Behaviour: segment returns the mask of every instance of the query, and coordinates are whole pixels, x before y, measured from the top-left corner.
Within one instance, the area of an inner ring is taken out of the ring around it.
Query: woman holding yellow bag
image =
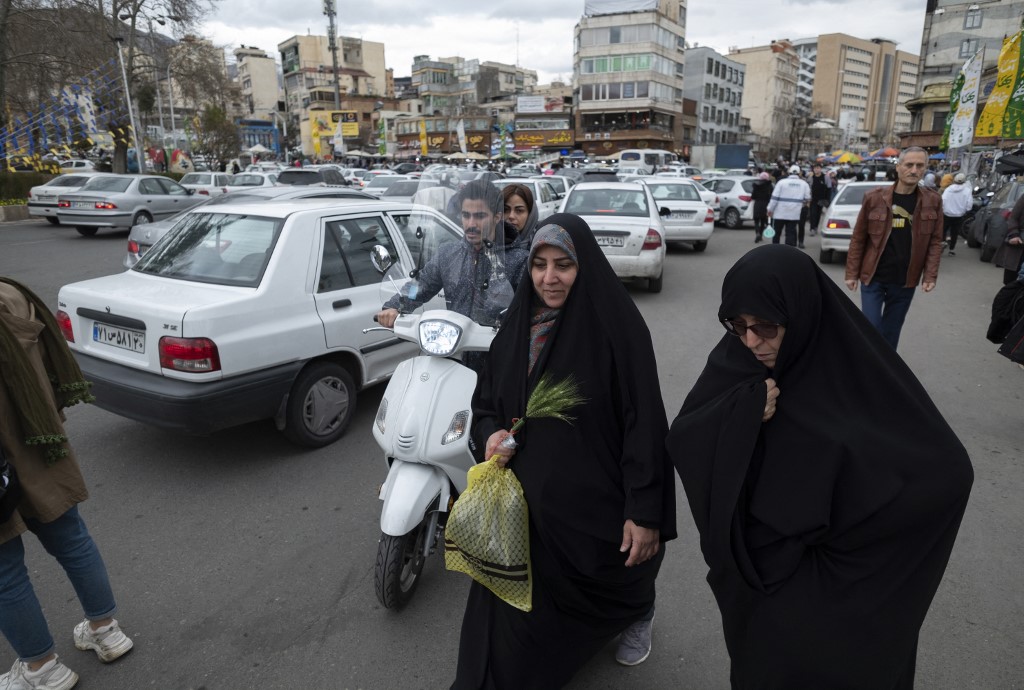
[[[643,661],[649,652],[656,579],[663,555],[662,543],[676,537],[674,476],[663,447],[667,426],[650,334],[637,308],[609,265],[587,224],[575,215],[556,214],[538,228],[527,264],[531,280],[522,282],[497,336],[474,397],[473,435],[487,459],[496,453],[521,483],[529,511],[531,564],[533,583],[531,612],[511,607],[474,581],[463,623],[455,690],[487,688],[556,688],[565,685],[590,657],[621,633],[619,661],[631,665]],[[523,416],[530,396],[542,376],[554,382],[572,379],[584,401],[568,411],[571,422],[556,418],[530,418],[516,435],[516,450],[500,446],[515,418]]]

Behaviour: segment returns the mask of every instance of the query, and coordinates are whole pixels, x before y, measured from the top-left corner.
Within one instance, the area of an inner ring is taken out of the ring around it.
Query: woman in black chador
[[[813,261],[797,249],[774,245],[751,250],[726,274],[719,316],[727,330],[671,427],[667,448],[684,484],[709,569],[708,579],[720,607],[734,688],[912,689],[919,631],[945,569],[968,500],[973,474],[967,453],[910,369]]]
[[[667,425],[650,334],[638,310],[606,260],[588,226],[577,216],[557,213],[538,228],[529,254],[528,278],[521,281],[504,322],[491,347],[489,361],[474,395],[473,436],[489,458],[496,451],[521,483],[529,508],[533,592],[531,612],[523,612],[505,603],[474,581],[464,616],[455,689],[505,688],[518,690],[562,688],[588,659],[623,631],[640,629],[647,646],[636,655],[620,658],[621,663],[639,663],[647,656],[655,595],[654,583],[664,552],[662,543],[676,537],[674,477],[663,446]],[[585,401],[569,411],[572,423],[547,418],[529,419],[516,435],[517,450],[495,449],[514,420],[524,414],[528,397],[543,374],[555,383],[573,376]]]

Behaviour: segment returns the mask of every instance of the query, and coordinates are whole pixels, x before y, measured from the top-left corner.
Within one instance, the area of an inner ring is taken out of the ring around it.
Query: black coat
[[[673,424],[668,441],[669,452],[682,479],[709,568],[708,580],[720,607],[734,688],[913,688],[918,633],[943,574],[969,497],[973,474],[967,453],[910,369],[812,259],[793,247],[771,245],[751,250],[726,274],[719,317],[747,314],[786,326],[774,371],[766,370],[737,337],[724,334]],[[769,374],[781,389],[774,418],[762,423]]]

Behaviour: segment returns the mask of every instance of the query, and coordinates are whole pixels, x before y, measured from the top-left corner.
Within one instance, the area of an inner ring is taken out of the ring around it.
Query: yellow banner
[[[311,138],[315,156],[319,158],[321,154],[321,137],[331,136],[332,130],[327,111],[316,111],[310,114]]]
[[[341,136],[345,138],[359,138],[359,123],[357,111],[328,111],[332,124],[332,132],[337,131],[337,124],[341,122]]]
[[[1017,78],[1020,60],[1021,31],[1012,36],[1004,39],[999,57],[997,78],[978,123],[976,130],[976,136],[1001,136],[1003,125],[1003,118]]]
[[[428,147],[426,130],[425,121],[421,119],[419,123],[419,139],[421,155],[426,156],[428,153]]]

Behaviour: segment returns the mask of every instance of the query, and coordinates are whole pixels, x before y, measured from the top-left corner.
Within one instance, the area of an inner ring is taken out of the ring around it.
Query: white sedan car
[[[865,194],[879,187],[891,186],[891,182],[876,182],[849,182],[841,186],[829,206],[822,214],[819,226],[820,240],[819,262],[823,264],[832,264],[836,253],[847,253],[855,224],[861,208]]]
[[[92,177],[105,174],[89,171],[63,174],[53,178],[42,185],[35,186],[30,189],[27,203],[29,216],[44,217],[51,224],[58,225],[59,221],[57,215],[59,195],[76,192],[84,186]]]
[[[617,276],[629,279],[636,278],[647,279],[649,292],[661,292],[665,257],[665,231],[659,207],[647,186],[641,183],[583,182],[573,187],[563,200],[560,211],[579,215],[587,222]]]
[[[701,252],[706,249],[708,241],[714,230],[714,211],[702,197],[698,184],[689,180],[658,177],[644,179],[643,183],[649,188],[659,208],[669,208],[670,214],[661,218],[668,242],[684,241],[691,243],[695,251]]]
[[[192,189],[197,194],[208,196],[215,196],[226,193],[231,190],[227,189],[233,184],[232,175],[226,173],[210,172],[193,172],[185,175],[180,179],[180,184],[187,189]]]
[[[227,193],[261,187],[272,187],[277,185],[278,172],[258,171],[233,174],[231,182],[226,188]]]
[[[427,209],[370,200],[341,203],[332,199],[266,203],[212,204],[193,210],[127,272],[66,285],[59,290],[57,321],[93,390],[99,407],[134,420],[190,434],[204,434],[258,420],[271,418],[291,441],[313,448],[337,441],[353,416],[358,391],[389,378],[399,363],[415,353],[415,346],[380,330],[364,333],[380,306],[381,277],[370,258],[379,245],[408,273],[416,267],[409,242],[421,243],[424,231],[457,242],[462,232],[440,214]],[[436,298],[426,308],[443,308],[443,298]]]

